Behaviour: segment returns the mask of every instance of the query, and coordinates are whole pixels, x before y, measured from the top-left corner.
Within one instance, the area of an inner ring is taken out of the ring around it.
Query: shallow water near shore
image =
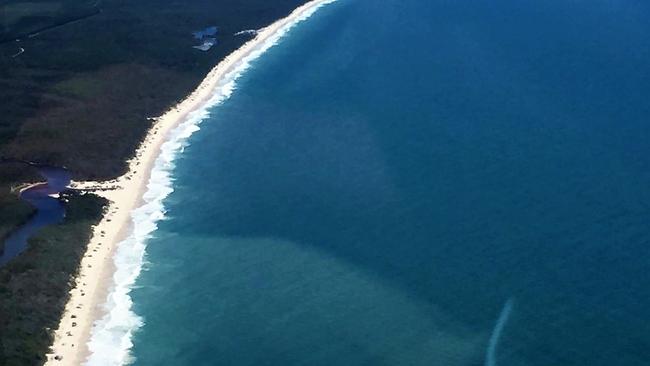
[[[474,2],[340,0],[318,11],[252,64],[228,99],[211,109],[173,164],[173,191],[164,201],[165,218],[147,241],[145,266],[132,291],[133,311],[144,321],[133,337],[134,365],[646,365],[650,357],[650,277],[646,276],[650,247],[650,129],[648,125],[650,85],[650,44],[649,5],[642,2],[539,2],[503,1],[481,4]]]

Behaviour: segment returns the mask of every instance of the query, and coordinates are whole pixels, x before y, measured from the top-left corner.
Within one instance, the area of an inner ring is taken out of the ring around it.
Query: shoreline
[[[143,197],[148,190],[152,172],[162,151],[163,144],[168,141],[170,133],[190,117],[190,113],[212,105],[211,101],[215,93],[238,67],[257,52],[263,52],[275,43],[266,44],[276,36],[282,37],[282,31],[287,30],[321,6],[334,0],[311,0],[292,11],[289,15],[258,31],[257,35],[218,63],[206,76],[196,89],[182,101],[156,119],[131,160],[126,174],[114,180],[105,182],[71,182],[70,188],[91,192],[110,200],[101,221],[93,229],[93,233],[79,267],[79,272],[75,278],[76,284],[72,290],[58,327],[54,334],[54,340],[45,365],[81,365],[91,356],[88,346],[95,322],[103,318],[108,312],[104,306],[108,300],[108,296],[115,284],[114,276],[116,269],[114,258],[120,243],[124,241],[134,229],[132,212],[146,203]]]
[[[25,191],[35,188],[48,185],[47,184],[47,182],[39,182],[35,183],[29,183],[16,187],[18,194],[19,198]]]

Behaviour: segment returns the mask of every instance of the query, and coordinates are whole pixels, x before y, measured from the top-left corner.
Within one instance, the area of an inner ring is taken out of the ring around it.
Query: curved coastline
[[[132,311],[129,293],[144,264],[146,241],[156,229],[156,223],[164,217],[163,200],[173,191],[171,175],[175,158],[191,135],[199,129],[198,125],[209,114],[208,109],[228,98],[234,89],[237,78],[249,67],[250,63],[274,45],[296,24],[308,18],[319,8],[337,0],[312,0],[297,8],[288,16],[260,30],[256,37],[225,58],[209,73],[196,90],[180,103],[157,119],[129,164],[129,171],[123,176],[110,182],[73,182],[70,187],[91,191],[111,201],[101,222],[93,228],[93,234],[81,263],[75,287],[72,291],[54,338],[54,342],[46,365],[121,365],[129,363],[132,335],[142,324],[142,320]]]

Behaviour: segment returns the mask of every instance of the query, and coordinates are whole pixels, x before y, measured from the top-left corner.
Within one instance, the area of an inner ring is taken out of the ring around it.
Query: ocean
[[[643,366],[650,364],[650,60],[650,3],[644,1],[414,0],[339,0],[326,5],[298,24],[229,79],[205,110],[198,111],[174,132],[156,165],[132,243],[120,247],[117,257],[117,286],[107,306],[111,313],[102,322],[117,325],[93,338],[91,365],[126,361],[135,365],[283,365],[328,365]]]

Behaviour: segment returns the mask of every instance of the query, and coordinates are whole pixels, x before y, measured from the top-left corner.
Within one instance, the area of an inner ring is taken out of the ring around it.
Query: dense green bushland
[[[52,333],[48,330],[56,328],[74,282],[74,276],[77,272],[79,263],[84,253],[91,234],[91,226],[100,220],[106,201],[94,195],[71,196],[67,208],[67,216],[61,224],[46,228],[30,241],[28,250],[0,270],[0,365],[33,365],[42,363],[46,352],[52,341]]]
[[[5,42],[28,37],[40,31],[44,31],[77,20],[99,13],[99,6],[100,2],[95,0],[69,0],[47,1],[31,1],[6,1],[0,4],[0,42]]]
[[[19,225],[25,222],[34,212],[34,210],[31,205],[24,201],[19,199],[17,193],[18,187],[16,182],[21,181],[23,182],[37,180],[38,176],[37,172],[24,164],[10,163],[0,163],[0,251],[3,246],[2,240],[13,230]]]

